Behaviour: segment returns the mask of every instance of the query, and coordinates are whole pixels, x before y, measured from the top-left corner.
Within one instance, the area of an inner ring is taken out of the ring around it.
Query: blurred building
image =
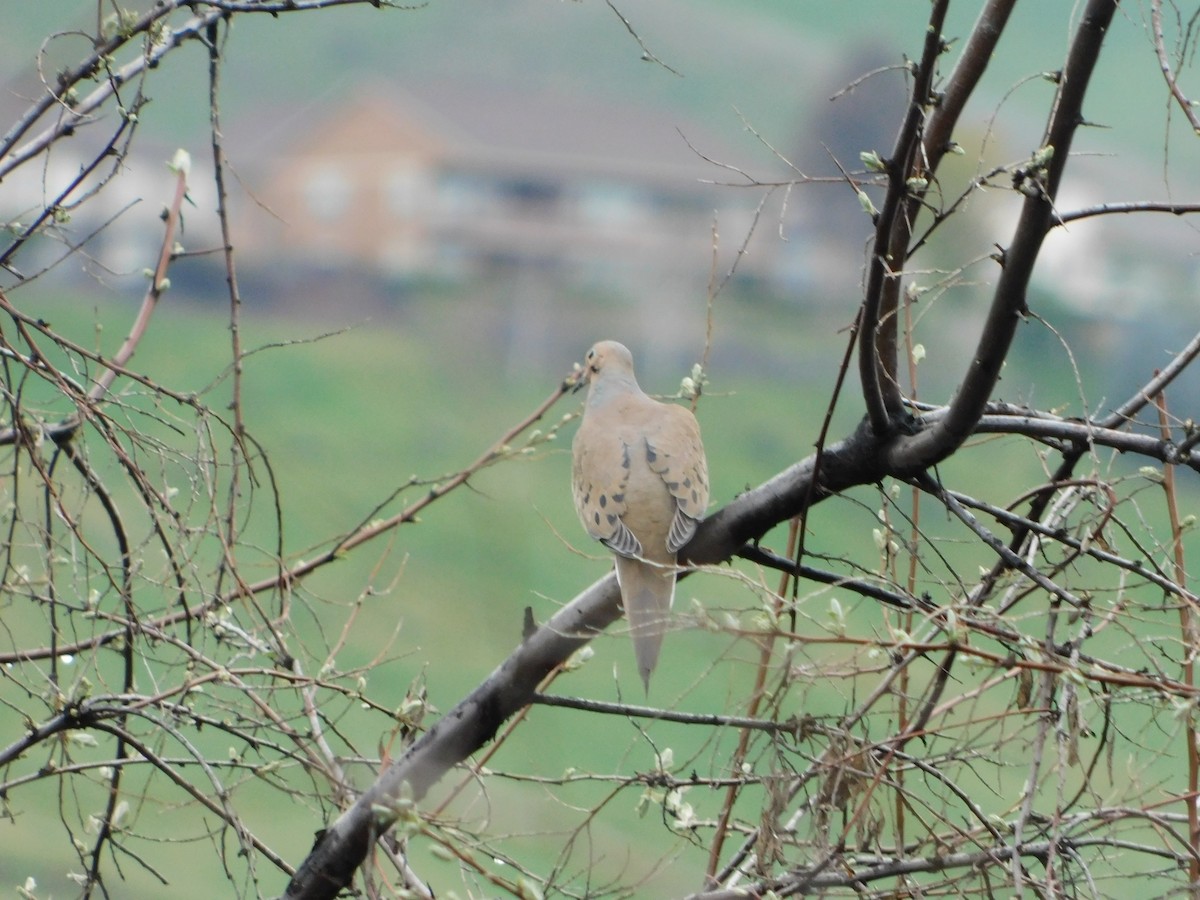
[[[692,279],[708,277],[713,217],[719,207],[722,232],[743,236],[751,224],[757,196],[704,182],[723,179],[729,173],[703,157],[722,157],[714,139],[667,111],[544,90],[438,84],[419,89],[371,89],[306,110],[254,142],[264,168],[251,180],[254,197],[274,215],[248,204],[243,211],[255,224],[238,229],[242,256],[279,258],[322,267],[359,266],[391,276],[481,277],[502,268],[535,267],[589,282],[653,273]]]

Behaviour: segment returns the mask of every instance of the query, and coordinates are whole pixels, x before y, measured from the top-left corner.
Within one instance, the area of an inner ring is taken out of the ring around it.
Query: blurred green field
[[[242,394],[248,429],[270,460],[281,498],[285,557],[294,560],[367,519],[391,514],[424,489],[415,487],[379,510],[375,508],[413,475],[435,479],[467,464],[545,397],[596,334],[581,334],[546,367],[508,366],[493,336],[463,332],[464,309],[434,301],[404,314],[315,341],[330,325],[301,319],[247,317],[243,345],[265,348],[246,359]],[[485,471],[424,514],[421,521],[358,550],[306,580],[293,608],[295,647],[310,672],[320,667],[358,595],[374,584],[333,664],[343,672],[385,657],[364,680],[362,694],[385,709],[397,708],[414,679],[425,683],[431,707],[444,712],[490,672],[519,640],[524,607],[542,620],[608,569],[607,558],[583,538],[568,497],[570,423],[554,442]],[[491,851],[542,869],[560,850],[563,832],[580,829],[561,870],[597,885],[618,877],[646,877],[646,896],[693,890],[705,848],[671,831],[657,807],[638,815],[639,790],[596,781],[532,787],[515,776],[555,779],[567,772],[611,773],[653,770],[656,750],[673,749],[677,772],[719,775],[737,736],[660,723],[648,725],[557,709],[535,708],[487,768],[514,776],[489,778],[485,790],[471,782],[452,808],[471,829],[514,834]],[[742,297],[718,309],[718,351],[700,412],[717,506],[810,452],[841,350],[836,323]],[[227,322],[213,311],[165,302],[132,366],[181,391],[193,391],[223,416],[229,399]],[[676,710],[737,712],[752,674],[753,644],[700,628],[685,628],[669,637],[650,700]],[[49,780],[9,793],[10,821],[0,822],[0,886],[20,885],[32,874],[45,897],[73,894],[64,873],[79,870],[57,817],[57,783]],[[133,828],[169,880],[172,897],[221,896],[213,847],[234,842],[192,805],[149,796],[139,803]],[[285,859],[298,864],[329,811],[246,776],[238,781],[236,803],[249,825]],[[870,486],[818,507],[809,523],[808,549],[836,569],[840,559],[872,560],[882,494]],[[940,469],[945,482],[1003,505],[1035,479],[1043,461],[1013,441],[981,441],[971,451]],[[559,678],[555,692],[642,702],[629,642],[618,628],[594,642],[594,657],[579,671]],[[833,643],[800,651],[812,679],[784,712],[834,716],[850,707],[871,676],[857,680],[828,675],[849,667],[854,651]],[[81,342],[113,349],[133,312],[121,303],[96,308],[49,296],[38,300],[38,314]],[[696,601],[718,621],[727,613],[752,627],[757,599],[736,580],[704,573],[681,584],[676,609],[686,615]],[[390,720],[344,698],[329,705],[340,753],[375,759],[392,738]],[[262,466],[242,528],[250,545],[241,555],[247,578],[269,574],[274,513]],[[1069,403],[1074,389],[1068,361],[1030,343],[1028,357],[1015,357],[1009,385],[1035,379],[1038,398]],[[987,561],[940,515],[929,515],[928,532],[948,535],[938,548],[966,578]],[[414,867],[446,892],[460,883],[457,864],[431,854],[430,841],[414,840]],[[0,684],[0,742],[22,729],[21,710],[39,708],[8,680]],[[829,592],[821,588],[801,602],[800,633],[830,635]],[[840,594],[853,634],[886,633],[878,606]],[[2,611],[8,638],[45,632],[41,615],[13,599]],[[115,896],[160,897],[164,888],[128,859]],[[681,376],[647,359],[642,380],[650,391],[671,392]],[[255,753],[207,731],[196,738],[214,758]],[[267,861],[257,861],[258,889],[271,896],[285,881]],[[950,597],[954,581],[937,565],[923,579],[935,596]],[[716,815],[718,793],[694,791],[687,796],[701,818]],[[856,418],[852,372],[849,393],[832,433],[841,434]],[[758,347],[773,375],[727,351],[741,345]],[[133,408],[165,404],[126,382],[124,400]],[[579,408],[573,396],[550,410],[548,427]],[[347,761],[358,784],[370,783],[371,766]],[[102,748],[74,750],[76,758],[102,758]],[[995,806],[1004,808],[1007,788],[992,786]],[[195,840],[161,847],[182,830]],[[581,812],[598,803],[605,809],[591,821]]]

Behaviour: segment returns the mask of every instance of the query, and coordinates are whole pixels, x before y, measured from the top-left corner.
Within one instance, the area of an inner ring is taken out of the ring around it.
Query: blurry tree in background
[[[84,896],[127,896],[126,884],[201,882],[197,895],[332,897],[352,885],[369,896],[631,896],[666,865],[702,898],[801,894],[1077,896],[1192,893],[1200,882],[1200,755],[1196,661],[1200,607],[1186,575],[1200,437],[1195,394],[1167,395],[1200,349],[1200,335],[1167,361],[1147,360],[1144,387],[1109,404],[1079,379],[1080,417],[995,399],[1017,328],[1039,316],[1028,287],[1047,235],[1070,225],[1069,238],[1100,216],[1197,213],[1200,205],[1126,197],[1117,159],[1102,204],[1070,209],[1057,202],[1117,4],[1112,0],[1075,3],[1071,34],[1041,140],[1020,158],[950,177],[944,164],[967,150],[955,137],[990,125],[960,120],[994,56],[1021,53],[1021,36],[1004,30],[1016,0],[987,0],[965,39],[943,39],[948,0],[912,5],[928,22],[923,47],[891,47],[907,78],[907,100],[886,112],[896,142],[840,162],[870,238],[860,306],[846,310],[847,348],[829,356],[830,405],[862,412],[857,430],[832,434],[829,419],[794,429],[794,465],[777,474],[737,473],[751,488],[711,514],[684,553],[696,579],[736,584],[735,602],[678,609],[679,625],[720,634],[730,649],[699,670],[713,685],[709,709],[652,708],[549,693],[594,637],[621,617],[612,576],[593,584],[541,625],[527,612],[523,641],[459,706],[435,721],[418,683],[398,708],[378,704],[364,687],[373,664],[344,671],[334,659],[358,628],[355,610],[313,633],[300,626],[325,614],[305,602],[305,577],[438,514],[440,499],[552,434],[534,427],[572,385],[570,372],[542,403],[459,473],[380,496],[359,527],[303,552],[285,544],[276,488],[268,457],[242,402],[245,349],[220,117],[224,37],[231,20],[260,13],[289,19],[365,0],[161,0],[139,12],[100,0],[89,50],[66,69],[42,72],[42,91],[0,138],[0,195],[19,180],[39,182],[41,202],[9,225],[2,249],[3,516],[0,783],[5,831],[18,836],[30,821]],[[25,286],[88,250],[90,235],[71,232],[71,215],[123,181],[122,161],[137,138],[145,88],[163,59],[185,45],[204,47],[209,63],[214,188],[228,288],[229,360],[219,389],[197,397],[132,364],[176,262],[191,160],[180,152],[158,254],[147,248],[148,287],[124,341],[107,352],[68,336],[21,301]],[[540,767],[552,743],[521,743],[532,703],[566,730],[580,720],[631,723],[653,757],[615,756],[608,771]],[[918,362],[940,353],[936,302],[972,279],[992,282],[969,361],[949,399],[918,397]],[[1163,76],[1161,96],[1195,141],[1200,125],[1186,66],[1195,58],[1196,9],[1150,0],[1137,8]],[[977,256],[947,270],[925,262],[968,208],[991,196],[1018,210],[990,220]],[[873,521],[862,544],[814,549],[821,521],[866,512]],[[997,473],[1034,456],[1041,472],[1005,503],[991,498]],[[566,822],[529,838],[521,812],[549,796]],[[272,843],[272,818],[287,816],[319,835],[310,848]],[[756,185],[805,205],[812,179],[797,170],[789,182]],[[87,165],[65,173],[53,163],[66,140],[91,147]],[[633,804],[652,812],[648,839],[621,843]],[[29,244],[57,240],[58,258],[43,270],[24,267]],[[444,867],[430,875],[414,850],[433,845]],[[369,788],[347,774],[349,765],[379,774]]]

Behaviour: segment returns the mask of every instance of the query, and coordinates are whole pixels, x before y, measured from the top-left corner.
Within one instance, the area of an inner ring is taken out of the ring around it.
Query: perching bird
[[[635,378],[631,352],[619,342],[601,341],[588,350],[582,380],[590,384],[582,421],[573,443],[573,491],[576,510],[587,532],[615,553],[616,571],[625,612],[629,620],[639,670],[647,690],[659,653],[675,587],[677,552],[690,540],[707,507],[709,493],[706,460],[697,422],[690,410],[678,405],[659,402],[644,394]]]

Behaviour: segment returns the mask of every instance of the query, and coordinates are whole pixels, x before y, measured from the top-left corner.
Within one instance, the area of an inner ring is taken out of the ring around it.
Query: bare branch
[[[1056,212],[1053,225],[1057,227],[1088,218],[1110,215],[1124,215],[1151,212],[1167,213],[1178,216],[1200,213],[1200,204],[1187,204],[1152,201],[1132,201],[1130,202],[1109,202],[1078,210],[1060,212]]]
[[[1188,98],[1179,85],[1168,56],[1163,30],[1162,9],[1162,0],[1151,0],[1151,16],[1153,40],[1161,72],[1173,98],[1187,119],[1194,133],[1200,137],[1200,118],[1196,111],[1196,103]]]

